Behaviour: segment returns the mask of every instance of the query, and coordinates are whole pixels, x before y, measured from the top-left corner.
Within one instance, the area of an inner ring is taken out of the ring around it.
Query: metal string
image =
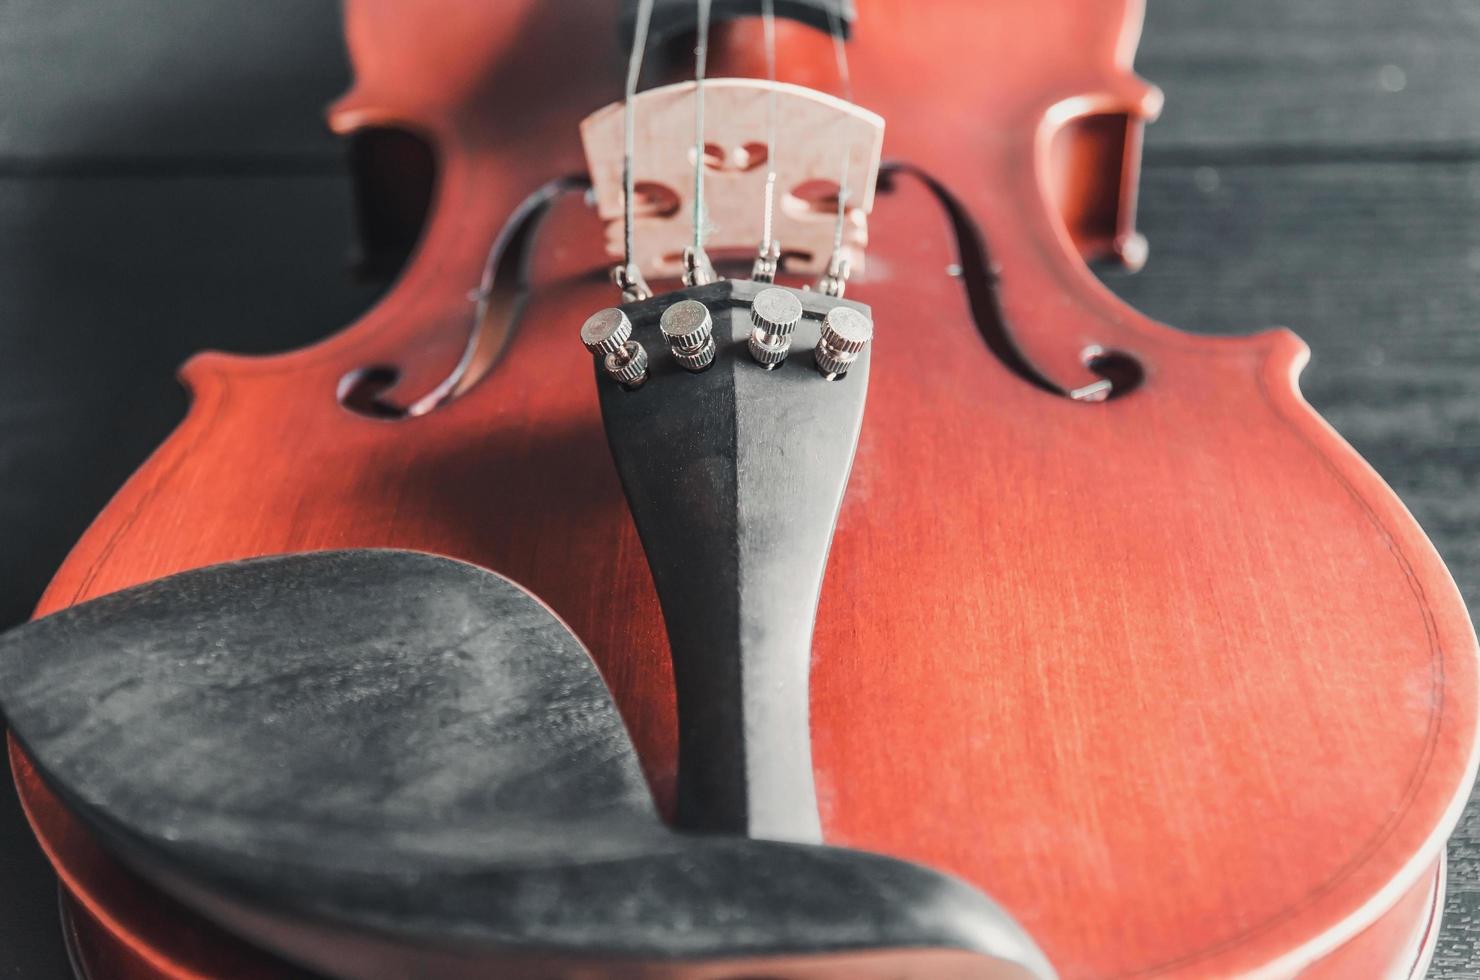
[[[833,38],[835,57],[839,78],[843,92],[843,98],[850,103],[854,101],[843,27],[838,9],[841,0],[824,0],[824,5],[827,11],[830,31]]]
[[[633,262],[634,188],[633,161],[635,150],[635,118],[634,100],[646,46],[654,0],[639,0],[625,86],[624,109],[623,191],[624,205],[623,225],[624,243],[624,268],[631,266]]]
[[[848,186],[850,155],[849,148],[845,148],[843,156],[839,186],[836,217],[833,240],[833,254],[838,254],[842,251],[845,222],[846,203],[849,196],[849,190]]]
[[[771,84],[768,94],[767,117],[767,169],[764,200],[763,231],[760,245],[763,253],[770,249],[773,239],[773,223],[776,174],[776,92],[775,87],[777,79],[774,0],[762,0],[762,16],[768,80]]]
[[[704,166],[704,94],[703,85],[707,58],[710,10],[710,0],[697,0],[697,40],[695,50],[695,149],[694,170],[693,245],[696,253],[702,249],[704,227],[706,219],[703,182]]]
[[[841,0],[825,0],[824,5],[827,11],[830,31],[832,35],[839,79],[845,101],[852,103],[854,99],[843,28],[837,5]],[[834,233],[833,250],[835,255],[841,251],[845,224],[846,203],[848,198],[849,160],[851,148],[845,147],[839,184],[837,211]]]

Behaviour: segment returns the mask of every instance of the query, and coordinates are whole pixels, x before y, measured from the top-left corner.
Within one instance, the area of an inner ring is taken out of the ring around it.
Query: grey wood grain
[[[1137,59],[1137,71],[1167,91],[1164,119],[1148,135],[1148,144],[1165,159],[1214,156],[1223,161],[1278,157],[1289,159],[1470,155],[1480,148],[1480,5],[1471,0],[1426,0],[1420,3],[1396,3],[1391,0],[1261,0],[1148,0],[1144,38]]]
[[[336,4],[325,0],[254,0],[249,4],[210,0],[132,0],[106,3],[7,0],[0,4],[0,173],[72,171],[113,174],[146,166],[196,172],[226,168],[238,172],[338,170],[339,149],[322,127],[320,109],[346,89],[349,81]]]
[[[1443,924],[1429,973],[1430,980],[1475,980],[1480,977],[1480,806],[1473,798],[1450,842],[1448,850],[1449,877]]]

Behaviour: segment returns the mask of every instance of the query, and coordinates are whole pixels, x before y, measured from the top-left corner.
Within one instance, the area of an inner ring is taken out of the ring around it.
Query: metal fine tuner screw
[[[823,321],[820,338],[814,352],[817,370],[828,380],[833,380],[844,375],[863,349],[871,342],[873,330],[871,318],[853,308],[838,307],[829,311]]]
[[[791,347],[793,332],[803,312],[800,300],[788,290],[777,287],[762,289],[752,301],[751,314],[753,330],[748,341],[749,350],[754,360],[769,370],[776,368],[785,360]]]
[[[623,301],[628,303],[641,301],[651,298],[653,294],[636,263],[613,266],[611,275],[612,281],[621,291]]]
[[[780,252],[779,243],[774,240],[767,245],[762,245],[759,249],[752,268],[751,279],[756,282],[773,283],[779,270]]]
[[[581,329],[581,341],[588,351],[600,358],[604,372],[629,389],[635,389],[644,383],[648,376],[648,356],[641,344],[631,339],[632,325],[626,314],[620,309],[613,307],[600,310],[589,317]]]
[[[696,300],[686,299],[673,304],[663,311],[660,320],[660,328],[675,359],[687,370],[695,372],[704,370],[713,363],[715,356],[712,319],[709,311],[703,303]]]
[[[835,298],[842,298],[846,290],[847,283],[851,270],[850,260],[844,255],[835,251],[831,255],[827,269],[814,285],[814,289],[824,295]]]

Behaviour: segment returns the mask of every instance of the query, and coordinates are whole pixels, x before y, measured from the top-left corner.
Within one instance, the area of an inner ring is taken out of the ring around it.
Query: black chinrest
[[[500,576],[460,562],[407,551],[358,550],[263,558],[188,572],[76,606],[0,636],[0,708],[45,779],[124,861],[182,900],[264,948],[333,976],[1050,977],[1053,973],[1027,936],[985,896],[951,877],[886,857],[838,848],[675,833],[659,820],[611,695],[578,639],[535,598]]]

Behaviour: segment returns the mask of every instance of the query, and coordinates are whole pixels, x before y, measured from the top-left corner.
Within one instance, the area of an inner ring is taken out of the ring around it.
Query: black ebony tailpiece
[[[825,381],[813,365],[824,316],[838,307],[868,314],[862,304],[745,280],[724,280],[625,305],[633,339],[652,352],[650,376],[639,391],[629,391],[598,372],[596,382],[608,441],[662,606],[674,669],[680,730],[676,820],[683,828],[810,843],[822,840],[811,754],[809,685],[814,623],[836,521],[862,428],[871,356],[864,350],[843,380]],[[781,291],[795,295],[800,316],[791,332],[791,356],[773,370],[762,369],[747,350],[756,296]],[[703,304],[711,318],[716,352],[711,367],[694,374],[680,366],[666,348],[659,323],[666,309],[685,302]]]

